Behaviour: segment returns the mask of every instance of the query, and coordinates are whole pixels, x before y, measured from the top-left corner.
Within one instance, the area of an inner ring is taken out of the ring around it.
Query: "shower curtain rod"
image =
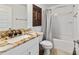
[[[65,6],[58,6],[54,9],[53,10],[54,11],[57,9],[65,7],[68,7],[68,5],[63,5]],[[72,11],[62,14],[63,15],[69,14],[74,12]],[[46,9],[47,11],[51,11],[52,9]],[[74,9],[75,5],[75,4],[73,4],[72,6]],[[73,15],[73,16],[77,14],[77,12]],[[51,15],[55,15],[53,14],[55,13],[51,14]]]
[[[59,8],[66,7],[69,5],[68,3],[68,5],[64,5],[56,6],[54,10]],[[51,8],[49,9],[45,9],[48,10],[53,10]],[[75,4],[74,4],[71,6],[75,7]]]

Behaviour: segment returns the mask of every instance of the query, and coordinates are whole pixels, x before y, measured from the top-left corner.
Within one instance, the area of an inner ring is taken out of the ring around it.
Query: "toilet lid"
[[[52,43],[49,41],[45,40],[39,43],[42,45],[48,46],[52,46]]]

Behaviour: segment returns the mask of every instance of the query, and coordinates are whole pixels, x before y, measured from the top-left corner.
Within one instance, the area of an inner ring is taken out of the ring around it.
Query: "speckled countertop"
[[[14,48],[24,43],[28,42],[29,40],[32,40],[34,38],[40,36],[42,33],[41,32],[33,32],[31,35],[29,34],[28,35],[26,34],[26,35],[23,35],[24,37],[22,39],[19,40],[19,39],[17,40],[15,38],[12,38],[12,39],[8,40],[9,43],[7,45],[0,47],[0,53],[2,53],[7,51],[13,48]],[[18,36],[17,38],[19,38]],[[22,37],[22,36],[19,36]],[[25,37],[26,36],[26,37]]]

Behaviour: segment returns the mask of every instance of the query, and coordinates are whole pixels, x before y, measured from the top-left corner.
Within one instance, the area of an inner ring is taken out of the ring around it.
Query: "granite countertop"
[[[40,35],[44,33],[38,32],[34,32],[32,33],[31,33],[27,35],[28,34],[20,36],[13,38],[7,40],[8,44],[4,46],[0,47],[0,53],[6,52],[7,51],[20,45],[24,43],[29,41],[30,40],[31,40],[36,37],[40,36]],[[17,38],[17,39],[16,40],[16,38]],[[21,39],[20,40],[20,38],[21,38]]]

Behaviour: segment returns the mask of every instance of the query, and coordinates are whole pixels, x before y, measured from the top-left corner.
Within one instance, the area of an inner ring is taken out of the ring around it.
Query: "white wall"
[[[77,20],[76,22],[77,24],[77,33],[76,31],[77,35],[76,34],[78,41],[79,39],[79,5],[77,5],[77,14],[78,12],[77,17],[76,21]]]
[[[0,5],[0,30],[7,29],[11,27],[12,25],[12,9],[6,6],[2,5]]]
[[[8,5],[9,4],[5,4],[2,6],[8,7],[10,10],[11,8],[11,16],[10,14],[11,20],[10,18],[11,22],[7,20],[5,20],[11,23],[12,24],[7,23],[5,23],[10,25],[10,27],[7,26],[7,28],[33,28],[34,31],[42,31],[42,29],[44,21],[45,17],[44,19],[44,14],[45,6],[41,4],[35,4],[39,7],[42,8],[42,26],[38,26],[34,27],[32,25],[33,21],[32,23],[33,14],[32,16],[33,10],[32,12],[33,7],[32,4],[22,5],[24,4],[16,4],[12,5],[14,4],[10,4]],[[8,12],[10,12],[9,10]],[[0,4],[0,6],[1,6],[1,5]],[[3,7],[3,8],[4,8],[5,7]],[[17,21],[17,19],[18,19],[18,20]]]
[[[7,28],[27,28],[27,5],[22,5],[22,4],[20,5],[20,4],[15,4],[15,5],[11,4],[8,5],[8,4],[3,4],[3,5],[0,5],[1,8],[0,8],[0,10],[3,9],[3,12],[0,12],[0,13],[2,13],[1,15],[4,14],[2,17],[7,16],[8,18],[6,18],[7,20],[5,20],[6,23],[5,24],[2,22],[2,23],[0,23],[0,25],[2,25],[0,26],[0,29],[2,29],[1,26],[4,27],[6,26]],[[18,19],[17,21],[16,19]],[[0,17],[1,20],[1,17]],[[6,24],[6,25],[5,25]],[[9,25],[9,26],[8,26]]]
[[[32,26],[32,4],[27,4],[27,24],[28,28],[31,28]]]

